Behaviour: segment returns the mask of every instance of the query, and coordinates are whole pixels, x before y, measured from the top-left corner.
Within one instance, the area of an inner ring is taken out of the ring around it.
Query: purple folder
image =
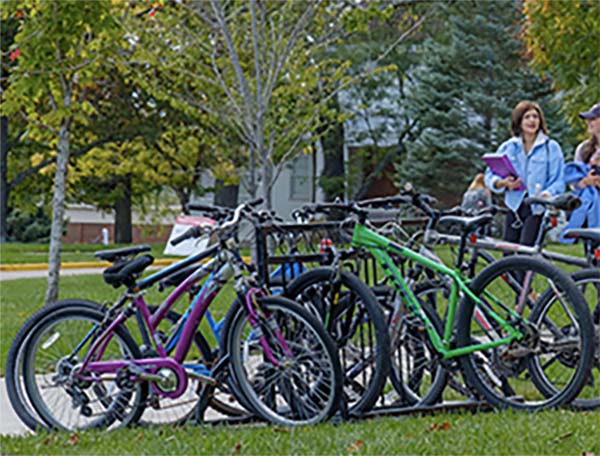
[[[483,159],[493,174],[494,174],[502,178],[505,178],[509,176],[512,176],[516,178],[520,177],[518,172],[516,171],[507,155],[489,154],[484,154]],[[521,184],[516,190],[520,191],[525,190],[525,186],[522,181]]]

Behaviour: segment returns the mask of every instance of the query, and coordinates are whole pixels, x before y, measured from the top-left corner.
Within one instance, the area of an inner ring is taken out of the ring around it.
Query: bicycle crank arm
[[[208,384],[213,386],[217,384],[217,381],[212,377],[195,372],[190,370],[185,371],[188,376],[188,377],[193,378],[197,380],[201,383]]]

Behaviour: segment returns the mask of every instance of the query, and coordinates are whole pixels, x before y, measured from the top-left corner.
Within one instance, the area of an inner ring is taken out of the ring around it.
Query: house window
[[[294,200],[309,201],[310,199],[310,185],[311,181],[310,177],[311,173],[310,172],[311,164],[309,155],[303,154],[295,159],[292,166],[290,188],[290,199]]]

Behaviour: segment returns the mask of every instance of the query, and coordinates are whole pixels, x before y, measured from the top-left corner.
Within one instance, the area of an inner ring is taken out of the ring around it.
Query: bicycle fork
[[[257,301],[256,295],[262,296],[266,295],[263,291],[257,288],[251,288],[246,294],[246,306],[248,313],[248,320],[253,329],[254,335],[258,339],[260,344],[264,351],[266,357],[275,367],[281,367],[281,363],[276,359],[272,349],[263,331],[260,320],[265,321],[268,331],[274,334],[276,339],[287,356],[293,359],[294,357],[292,352],[284,339],[282,332],[274,316],[264,311]]]

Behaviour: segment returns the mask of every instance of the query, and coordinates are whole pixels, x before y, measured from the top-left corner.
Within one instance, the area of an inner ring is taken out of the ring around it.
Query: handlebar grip
[[[185,206],[189,210],[194,210],[208,212],[222,212],[223,208],[216,206],[205,204],[190,203]]]
[[[263,203],[265,199],[261,198],[257,198],[253,200],[247,202],[246,205],[254,207],[259,205]]]
[[[197,237],[198,236],[200,231],[198,226],[194,226],[190,228],[185,232],[179,236],[175,238],[170,242],[173,246],[177,245],[186,240],[193,237]]]

